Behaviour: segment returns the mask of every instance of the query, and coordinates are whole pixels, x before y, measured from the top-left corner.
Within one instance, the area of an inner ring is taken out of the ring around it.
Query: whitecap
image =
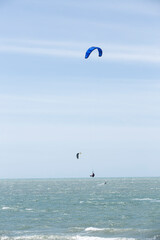
[[[99,228],[93,227],[89,227],[84,230],[86,231],[104,231],[106,229],[104,228]]]
[[[77,236],[71,238],[74,240],[135,240],[135,238],[125,238],[121,237],[115,238],[106,238],[91,236],[81,236],[77,235]]]
[[[136,198],[132,200],[137,201],[148,201],[156,203],[154,202],[160,202],[160,200],[159,199],[145,198]]]
[[[4,206],[3,208],[2,206],[2,210],[10,210],[14,208]]]
[[[21,236],[16,236],[12,237],[6,236],[1,237],[1,240],[36,240],[34,239],[39,240],[58,240],[56,239],[63,240],[72,240],[70,239],[75,240],[135,240],[135,238],[106,238],[90,236],[82,236],[78,235],[74,236],[70,237],[72,236],[66,236],[50,235],[25,235]]]
[[[121,228],[123,229],[119,228],[99,228],[93,227],[89,227],[84,229],[86,230],[84,231],[90,232],[88,231],[92,232],[101,231],[105,232],[116,233],[129,232],[134,230],[134,231],[137,229],[129,228]],[[136,230],[139,231],[139,229]]]
[[[154,199],[148,198],[136,198],[132,200],[139,201],[150,201]]]

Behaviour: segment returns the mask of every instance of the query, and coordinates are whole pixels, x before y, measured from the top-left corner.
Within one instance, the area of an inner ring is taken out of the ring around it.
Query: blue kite
[[[86,59],[90,56],[91,52],[95,50],[96,48],[98,51],[99,57],[101,57],[103,52],[102,53],[102,49],[98,47],[93,47],[95,46],[91,47],[86,51],[85,58]]]

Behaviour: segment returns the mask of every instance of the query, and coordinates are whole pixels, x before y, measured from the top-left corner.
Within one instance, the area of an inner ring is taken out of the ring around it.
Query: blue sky
[[[160,3],[155,0],[132,0],[128,1],[122,0],[92,0],[82,1],[64,0],[16,0],[12,1],[8,0],[0,2],[0,152],[0,178],[88,177],[93,169],[98,177],[130,177],[159,176],[160,162],[160,65]],[[99,58],[95,50],[88,60],[83,59],[87,48],[94,45],[103,48],[103,57]],[[78,152],[82,152],[81,159],[77,160],[74,155]]]

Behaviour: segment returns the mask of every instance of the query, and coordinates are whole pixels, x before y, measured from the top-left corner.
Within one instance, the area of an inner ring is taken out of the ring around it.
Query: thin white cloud
[[[81,55],[81,53],[77,51],[73,50],[60,49],[50,48],[51,49],[47,48],[40,47],[42,48],[36,47],[20,47],[12,45],[12,46],[1,45],[0,48],[0,52],[15,53],[27,54],[40,55],[53,56],[62,57],[73,58],[80,57]]]
[[[81,42],[77,43],[78,42],[56,42],[41,41],[31,40],[19,40],[13,39],[13,40],[8,40],[0,39],[0,52],[7,53],[14,53],[25,54],[36,55],[53,56],[67,58],[80,58],[84,57],[84,50],[88,47],[88,43]],[[137,62],[160,63],[160,46],[145,46],[127,45],[129,46],[123,45],[115,45],[101,43],[101,46],[103,49],[104,54],[101,60],[110,61],[118,61],[133,62]],[[94,60],[97,59],[93,53],[91,60],[94,58]]]
[[[119,1],[109,3],[109,7],[114,10],[114,9],[118,11],[129,13],[136,14],[152,16],[160,16],[160,11],[159,13],[160,6],[158,2],[156,4],[156,1],[146,1],[148,0],[142,1],[144,0],[138,1],[130,1],[124,0],[119,3]],[[115,4],[116,3],[118,4]]]
[[[158,110],[160,101],[159,92],[155,92],[149,91],[150,95],[148,95],[148,91],[141,91],[136,93],[136,101],[135,98],[135,92],[120,93],[113,93],[91,95],[90,94],[77,95],[66,95],[62,96],[54,95],[49,96],[43,95],[30,96],[4,95],[0,95],[0,115],[30,115],[35,116],[40,114],[60,116],[76,116],[77,118],[87,116],[94,116],[100,120],[101,117],[105,119],[105,117],[114,118],[124,119],[124,117],[131,118],[131,122],[135,116],[139,121],[147,117],[149,115],[153,122],[155,119],[159,119],[160,115]],[[146,94],[148,96],[146,99]]]
[[[156,16],[160,15],[160,11],[159,10],[160,6],[158,1],[152,0],[153,1],[146,0],[136,1],[120,0],[122,1],[116,0],[109,1],[103,0],[99,1],[97,5],[97,0],[88,0],[87,2],[84,0],[79,2],[72,0],[68,1],[62,1],[61,0],[61,4],[66,7],[77,8],[81,10],[94,11],[104,11],[113,11],[127,13],[132,14],[136,14],[152,16]],[[48,4],[49,7],[53,7],[56,5],[54,4],[59,4],[60,2],[59,0],[46,2],[45,0],[37,0],[33,2],[40,5],[46,4],[44,5]],[[27,0],[26,3],[31,4],[32,2],[31,0]]]

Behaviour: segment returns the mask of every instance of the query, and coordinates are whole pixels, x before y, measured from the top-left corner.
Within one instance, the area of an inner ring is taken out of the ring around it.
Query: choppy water
[[[145,239],[149,239],[160,240],[160,178],[121,178],[99,179],[62,179],[40,180],[0,180],[0,240],[40,239],[61,240],[104,240],[108,239],[115,240],[120,239],[124,240]],[[108,183],[104,184],[105,180]]]

